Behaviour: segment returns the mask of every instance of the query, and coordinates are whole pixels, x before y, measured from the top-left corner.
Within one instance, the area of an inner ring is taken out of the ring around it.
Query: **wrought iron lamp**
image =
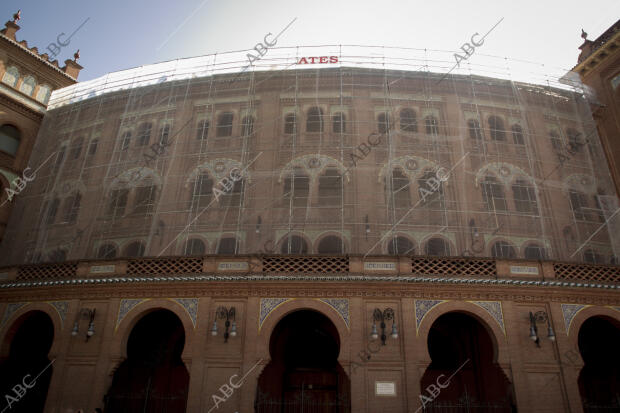
[[[394,310],[390,308],[387,308],[383,311],[377,308],[373,312],[373,323],[371,329],[371,338],[376,340],[379,336],[376,323],[380,321],[381,333],[381,337],[382,345],[386,345],[386,341],[387,337],[385,332],[386,326],[386,321],[392,320],[391,336],[394,340],[398,338],[398,330],[397,325],[395,321]]]
[[[535,324],[542,322],[542,323],[546,322],[548,327],[547,338],[551,341],[555,341],[556,337],[550,323],[550,320],[546,312],[542,311],[539,311],[535,313],[529,312],[530,324],[530,333],[529,337],[536,343],[537,347],[540,347],[538,333],[537,325]]]
[[[86,308],[82,308],[78,313],[72,330],[71,335],[75,337],[79,334],[79,320],[83,318],[84,319],[88,319],[89,321],[88,329],[86,333],[86,342],[95,334],[94,325],[94,321],[96,310],[95,308],[91,309]]]
[[[217,336],[218,332],[217,321],[219,319],[226,319],[225,323],[224,342],[226,343],[229,337],[235,337],[237,334],[237,329],[235,319],[235,307],[231,307],[228,310],[225,306],[221,306],[216,309],[214,321],[211,331],[211,336]]]

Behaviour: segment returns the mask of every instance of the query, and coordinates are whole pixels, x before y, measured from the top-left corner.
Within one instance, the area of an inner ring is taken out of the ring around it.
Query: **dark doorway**
[[[428,347],[432,362],[425,372],[421,382],[421,393],[430,399],[423,399],[423,412],[491,412],[504,413],[516,412],[512,394],[512,386],[499,366],[494,362],[495,354],[494,344],[489,334],[482,324],[473,317],[466,314],[454,312],[443,315],[436,320],[429,332]],[[434,397],[426,390],[429,385],[437,385],[437,379],[445,386],[447,379],[453,376],[448,385]]]
[[[105,399],[105,411],[115,413],[184,413],[186,408],[189,380],[189,374],[182,361],[181,356],[185,342],[184,326],[175,314],[167,310],[157,310],[143,317],[132,330],[127,345],[128,357],[114,373],[113,382]]]
[[[0,394],[3,398],[0,402],[0,410],[8,412],[39,413],[43,412],[53,369],[47,354],[51,348],[54,337],[54,330],[53,323],[49,316],[41,311],[32,311],[21,317],[14,325],[12,329],[15,333],[11,342],[9,358],[0,363]],[[18,385],[31,384],[37,376],[36,383],[25,391],[20,397],[11,389]],[[19,400],[7,399],[6,395]]]
[[[270,354],[272,360],[259,377],[255,407],[256,413],[291,413],[295,412],[318,413],[350,413],[350,381],[337,360],[340,349],[339,335],[335,327],[328,318],[317,312],[305,310],[292,313],[283,318],[275,328],[270,340]]]
[[[579,350],[585,365],[579,375],[578,383],[584,409],[584,413],[613,412],[620,413],[620,325],[617,321],[600,317],[592,317],[585,321],[579,331],[578,340]]]

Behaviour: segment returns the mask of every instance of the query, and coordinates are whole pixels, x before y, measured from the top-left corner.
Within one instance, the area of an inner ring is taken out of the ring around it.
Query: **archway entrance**
[[[295,412],[318,413],[350,413],[350,382],[337,360],[340,349],[340,342],[337,329],[327,317],[315,311],[303,310],[286,315],[277,325],[270,338],[270,349],[271,361],[265,368],[259,378],[255,406],[255,413],[291,413]]]
[[[21,317],[14,325],[7,336],[10,340],[11,331],[15,331],[10,347],[9,358],[0,363],[0,394],[3,398],[0,402],[0,410],[8,412],[38,413],[43,412],[53,369],[47,354],[52,346],[54,335],[54,329],[53,322],[47,314],[41,311],[32,311]],[[26,388],[26,392],[19,398],[12,389],[17,385],[23,386],[33,382],[37,375],[36,383],[30,388]],[[6,399],[6,395],[19,400]]]
[[[181,355],[185,344],[185,335],[182,323],[175,314],[167,310],[157,310],[143,317],[132,330],[128,340],[127,349],[128,358],[121,364],[114,374],[113,381],[105,400],[105,411],[117,413],[153,413],[157,412],[178,413],[185,412],[188,392],[189,374],[181,359]]]
[[[483,325],[475,318],[466,314],[454,312],[445,314],[438,318],[430,329],[428,339],[428,347],[432,362],[427,369],[421,381],[421,393],[429,399],[422,399],[423,412],[487,412],[508,413],[516,411],[513,400],[512,386],[501,369],[494,361],[496,351],[491,337]],[[425,389],[432,384],[439,388],[437,380],[444,386],[435,397]],[[446,386],[449,377],[452,378]]]
[[[579,330],[578,341],[579,348],[584,364],[579,376],[578,383],[584,409],[584,413],[607,412],[620,412],[620,355],[618,351],[620,347],[620,325],[617,321],[601,317],[592,317],[585,321]]]

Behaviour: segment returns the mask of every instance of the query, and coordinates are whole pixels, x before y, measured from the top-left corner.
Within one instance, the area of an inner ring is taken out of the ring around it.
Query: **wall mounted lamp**
[[[88,319],[89,321],[88,329],[86,333],[86,342],[95,334],[94,325],[94,321],[96,310],[95,308],[91,309],[85,308],[81,308],[78,313],[72,330],[71,335],[75,337],[79,334],[79,323],[80,319]]]
[[[529,312],[530,324],[530,333],[529,337],[536,343],[537,347],[540,347],[538,334],[537,323],[542,323],[546,322],[548,327],[547,338],[551,341],[555,341],[556,337],[550,323],[550,320],[546,312],[542,311],[539,311],[535,313]]]
[[[226,319],[225,323],[224,342],[226,343],[229,337],[234,337],[237,335],[237,331],[235,319],[235,307],[231,307],[228,310],[225,306],[221,306],[216,309],[214,321],[211,331],[211,336],[217,336],[218,332],[217,319]],[[232,325],[230,324],[232,319]]]
[[[255,231],[258,235],[260,232],[260,230],[262,222],[261,216],[258,216],[257,220],[256,229]]]
[[[391,336],[394,340],[398,338],[398,331],[397,326],[395,321],[394,310],[390,308],[386,308],[383,312],[377,308],[373,312],[373,323],[371,329],[371,338],[375,339],[379,338],[376,322],[380,322],[381,332],[381,337],[382,345],[386,345],[386,341],[387,337],[385,333],[386,321],[392,320],[392,325]]]

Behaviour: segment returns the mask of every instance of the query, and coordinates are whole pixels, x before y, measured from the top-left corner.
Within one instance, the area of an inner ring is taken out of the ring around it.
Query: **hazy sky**
[[[575,65],[581,42],[580,31],[583,27],[592,41],[620,18],[620,0],[564,1],[549,0],[523,1],[412,1],[316,0],[312,1],[282,0],[249,1],[244,0],[179,0],[175,2],[160,0],[113,0],[93,2],[77,1],[3,0],[0,6],[1,18],[7,21],[18,8],[22,10],[18,40],[27,40],[30,47],[37,46],[41,52],[63,32],[68,36],[89,17],[87,23],[73,36],[69,45],[64,47],[57,58],[63,62],[79,48],[81,55],[80,63],[84,68],[78,80],[89,80],[114,71],[184,57],[251,48],[269,32],[278,33],[296,16],[296,21],[278,40],[277,46],[341,44],[380,45],[449,50],[456,50],[476,32],[485,33],[503,17],[503,21],[487,38],[482,53],[524,60],[569,69]]]

